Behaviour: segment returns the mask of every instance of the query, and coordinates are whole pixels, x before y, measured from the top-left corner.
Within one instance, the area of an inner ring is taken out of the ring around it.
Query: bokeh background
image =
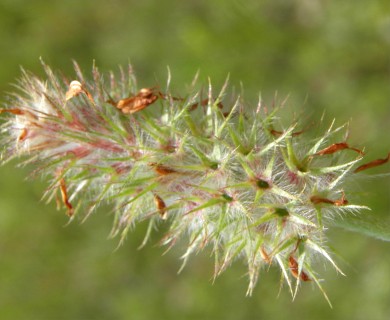
[[[179,92],[184,90],[198,70],[205,85],[209,75],[217,89],[230,73],[230,84],[239,90],[242,84],[247,102],[255,104],[260,92],[266,103],[271,104],[275,96],[281,100],[288,96],[287,105],[315,121],[324,113],[326,122],[336,118],[339,125],[350,120],[350,145],[364,146],[372,159],[384,157],[390,149],[390,2],[386,0],[357,1],[297,0],[186,0],[128,0],[68,0],[64,1],[24,0],[0,0],[0,90],[3,103],[7,92],[14,90],[11,85],[20,74],[20,66],[43,76],[39,58],[71,77],[73,73],[71,60],[76,59],[87,74],[91,68],[93,59],[102,71],[114,69],[130,61],[137,73],[140,87],[149,87],[166,80],[168,65],[172,74],[172,87]],[[331,243],[340,255],[339,262],[347,277],[339,276],[330,266],[324,269],[324,286],[334,305],[332,311],[315,286],[305,283],[293,303],[286,287],[279,292],[279,274],[273,269],[263,272],[252,298],[246,297],[245,265],[238,261],[212,285],[213,261],[208,250],[193,258],[181,274],[176,274],[180,266],[179,256],[185,249],[179,246],[167,254],[156,244],[163,233],[156,231],[148,245],[143,250],[137,250],[147,226],[140,224],[123,245],[117,249],[118,239],[108,239],[112,220],[109,208],[101,208],[83,224],[75,222],[68,225],[64,212],[57,212],[53,203],[46,205],[39,201],[46,181],[27,181],[26,177],[31,168],[15,169],[16,161],[0,167],[0,319],[324,319],[390,319],[390,244],[342,230],[330,230]],[[362,202],[372,207],[372,215],[389,222],[390,176],[360,182]],[[390,171],[388,167],[378,168],[378,172]]]

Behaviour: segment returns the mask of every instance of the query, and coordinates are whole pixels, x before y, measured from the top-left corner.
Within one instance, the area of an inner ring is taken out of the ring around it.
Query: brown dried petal
[[[16,108],[12,109],[0,109],[0,114],[3,113],[7,112],[10,113],[14,114],[15,115],[23,115],[25,112],[23,110]]]
[[[311,280],[307,274],[306,274],[302,269],[300,274],[299,272],[299,267],[297,262],[293,256],[290,256],[289,259],[289,266],[291,274],[296,278],[300,278],[303,281],[311,281]]]
[[[162,198],[156,194],[154,194],[154,198],[156,206],[159,212],[162,219],[165,220],[166,220],[167,216],[167,212],[166,205]]]
[[[390,153],[389,153],[386,158],[382,159],[377,159],[370,162],[362,165],[358,167],[358,168],[354,170],[355,173],[368,169],[382,165],[386,163],[390,160]]]
[[[323,149],[314,154],[315,155],[325,155],[332,154],[341,150],[347,149],[355,151],[361,155],[365,154],[360,150],[349,146],[346,142],[341,142],[343,143],[335,143],[330,146]]]
[[[69,217],[73,216],[74,210],[72,205],[69,201],[65,181],[63,178],[60,181],[60,189],[62,200],[67,209],[67,214]]]

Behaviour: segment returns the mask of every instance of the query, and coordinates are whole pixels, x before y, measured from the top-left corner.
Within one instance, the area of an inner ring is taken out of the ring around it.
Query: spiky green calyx
[[[333,125],[316,139],[307,138],[304,132],[296,132],[296,124],[280,131],[273,129],[278,126],[277,116],[281,109],[276,108],[270,111],[260,106],[255,110],[247,109],[241,99],[232,100],[225,97],[226,86],[215,96],[210,85],[207,97],[202,97],[194,90],[184,97],[151,89],[137,89],[135,79],[131,68],[116,77],[112,73],[104,78],[94,66],[92,73],[94,80],[86,80],[76,63],[77,82],[58,77],[44,64],[48,80],[44,81],[25,71],[19,85],[20,90],[0,112],[10,115],[2,126],[3,163],[14,157],[21,157],[36,167],[35,173],[51,176],[50,184],[44,195],[49,199],[60,197],[71,219],[80,215],[88,216],[101,203],[110,203],[116,208],[112,234],[123,238],[135,223],[148,219],[150,224],[149,232],[164,219],[171,227],[161,243],[171,246],[181,238],[188,238],[188,246],[183,258],[185,263],[191,254],[209,245],[216,256],[215,277],[237,258],[243,259],[248,266],[249,283],[248,294],[251,294],[261,269],[272,264],[278,266],[293,295],[301,282],[314,281],[323,292],[316,272],[313,257],[320,256],[342,273],[333,260],[326,244],[326,226],[334,215],[354,213],[367,207],[348,203],[346,183],[364,156],[361,151],[336,140],[344,127],[334,129]]]

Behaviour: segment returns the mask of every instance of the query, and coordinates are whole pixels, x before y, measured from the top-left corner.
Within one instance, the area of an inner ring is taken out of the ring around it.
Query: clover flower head
[[[351,201],[347,182],[361,171],[388,162],[389,157],[364,163],[365,152],[346,142],[346,126],[335,127],[334,123],[316,138],[310,138],[299,122],[283,127],[277,118],[284,108],[267,108],[260,102],[256,110],[249,109],[243,99],[227,96],[227,84],[216,94],[210,84],[207,97],[193,87],[184,97],[173,94],[167,89],[149,88],[138,89],[132,68],[121,69],[118,77],[112,73],[103,76],[94,65],[91,80],[87,80],[75,63],[76,80],[58,76],[44,63],[47,79],[42,80],[24,70],[18,86],[19,90],[0,112],[7,115],[2,127],[3,163],[14,157],[21,158],[35,168],[34,174],[48,177],[49,185],[45,193],[46,198],[59,200],[71,219],[88,217],[102,202],[113,206],[114,223],[112,234],[123,240],[130,229],[140,221],[149,220],[149,226],[145,242],[155,226],[166,223],[170,226],[161,243],[170,247],[182,239],[187,239],[188,244],[183,255],[183,267],[192,254],[208,246],[215,256],[215,276],[220,275],[234,260],[241,259],[247,264],[249,281],[248,294],[252,293],[260,272],[272,265],[278,267],[293,296],[302,282],[314,282],[325,295],[316,267],[321,259],[331,265],[342,274],[327,246],[327,231],[334,216],[355,214],[368,207]]]

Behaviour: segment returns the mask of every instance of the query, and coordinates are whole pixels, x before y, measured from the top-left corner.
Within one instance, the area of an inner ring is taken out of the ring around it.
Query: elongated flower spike
[[[1,156],[2,164],[15,157],[22,158],[36,169],[34,173],[51,177],[45,196],[48,200],[56,198],[71,219],[89,216],[102,202],[114,206],[114,224],[112,234],[124,239],[130,228],[139,221],[150,220],[144,245],[154,226],[165,222],[171,226],[161,242],[169,247],[182,238],[188,239],[188,245],[183,257],[184,265],[191,254],[209,246],[215,255],[215,276],[219,275],[236,259],[244,260],[248,266],[249,294],[251,294],[262,269],[277,265],[281,270],[281,275],[294,297],[299,286],[307,282],[316,284],[328,299],[322,287],[316,268],[319,258],[331,264],[341,274],[327,245],[326,231],[335,215],[347,216],[368,208],[363,205],[354,203],[347,183],[350,177],[364,170],[388,163],[389,157],[360,164],[366,156],[361,149],[340,141],[344,126],[335,129],[333,125],[316,139],[309,139],[296,123],[284,129],[277,120],[280,109],[260,107],[253,111],[247,108],[241,99],[226,99],[226,87],[218,94],[214,93],[210,84],[207,99],[195,91],[181,97],[152,88],[138,89],[130,66],[126,74],[122,68],[119,77],[110,74],[105,78],[94,65],[91,80],[86,80],[76,63],[77,81],[57,77],[48,66],[44,65],[48,79],[42,80],[25,71],[19,83],[20,92],[15,94],[0,112],[6,117],[1,127],[3,148]]]

